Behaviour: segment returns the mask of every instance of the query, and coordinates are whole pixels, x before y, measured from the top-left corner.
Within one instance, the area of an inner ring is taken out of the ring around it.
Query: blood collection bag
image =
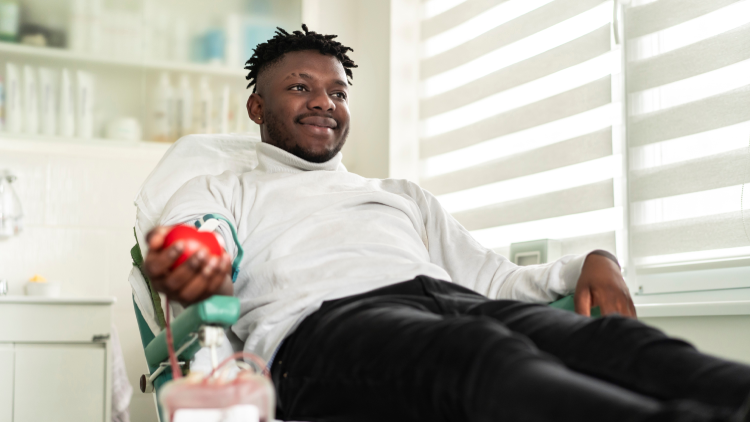
[[[193,374],[170,382],[164,386],[159,399],[162,410],[162,420],[174,422],[269,422],[274,420],[275,406],[274,388],[269,378],[250,369],[240,370],[233,379],[227,380],[223,376],[216,377]]]
[[[223,327],[217,326],[202,326],[200,332],[200,344],[210,349],[213,371],[207,376],[195,371],[183,377],[177,361],[177,354],[174,349],[170,318],[170,312],[166,313],[166,342],[173,379],[164,385],[159,394],[159,402],[162,413],[161,420],[167,422],[269,422],[275,419],[275,391],[265,362],[254,354],[243,352],[236,353],[217,364],[216,349],[224,335]],[[254,367],[244,361],[236,362],[236,358],[242,358],[254,364]],[[234,363],[239,371],[232,371],[231,363]],[[169,310],[169,298],[167,298],[167,307]]]

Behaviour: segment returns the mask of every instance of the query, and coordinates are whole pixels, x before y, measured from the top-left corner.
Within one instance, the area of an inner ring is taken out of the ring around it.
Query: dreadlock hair
[[[359,67],[346,55],[347,51],[354,51],[353,49],[333,40],[338,35],[325,35],[310,31],[306,25],[302,24],[303,31],[295,31],[291,34],[278,26],[273,38],[264,43],[258,44],[249,60],[245,64],[244,69],[249,71],[245,79],[249,81],[247,88],[255,85],[252,92],[256,92],[258,76],[261,71],[281,60],[282,56],[289,52],[308,50],[316,50],[323,54],[331,55],[337,58],[343,66],[348,79],[353,79],[352,68]],[[346,81],[351,85],[351,80]]]

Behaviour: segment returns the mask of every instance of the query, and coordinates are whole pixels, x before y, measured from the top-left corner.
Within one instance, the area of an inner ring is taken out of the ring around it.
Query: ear
[[[250,120],[259,125],[263,123],[264,107],[264,102],[262,97],[257,93],[252,93],[248,99],[246,106]]]

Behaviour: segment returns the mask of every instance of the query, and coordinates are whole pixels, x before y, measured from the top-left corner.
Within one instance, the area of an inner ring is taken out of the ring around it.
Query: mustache
[[[309,113],[305,113],[298,115],[294,118],[294,122],[298,124],[301,124],[301,120],[306,118],[309,117],[317,117],[328,118],[334,120],[336,123],[336,128],[338,128],[340,124],[338,120],[334,118],[332,114],[326,113],[307,112]]]

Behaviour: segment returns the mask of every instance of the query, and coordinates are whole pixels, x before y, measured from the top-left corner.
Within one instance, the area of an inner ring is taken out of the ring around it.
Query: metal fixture
[[[17,179],[9,170],[0,170],[0,239],[5,239],[17,235],[22,231],[23,225],[23,213],[20,201],[11,184]]]

